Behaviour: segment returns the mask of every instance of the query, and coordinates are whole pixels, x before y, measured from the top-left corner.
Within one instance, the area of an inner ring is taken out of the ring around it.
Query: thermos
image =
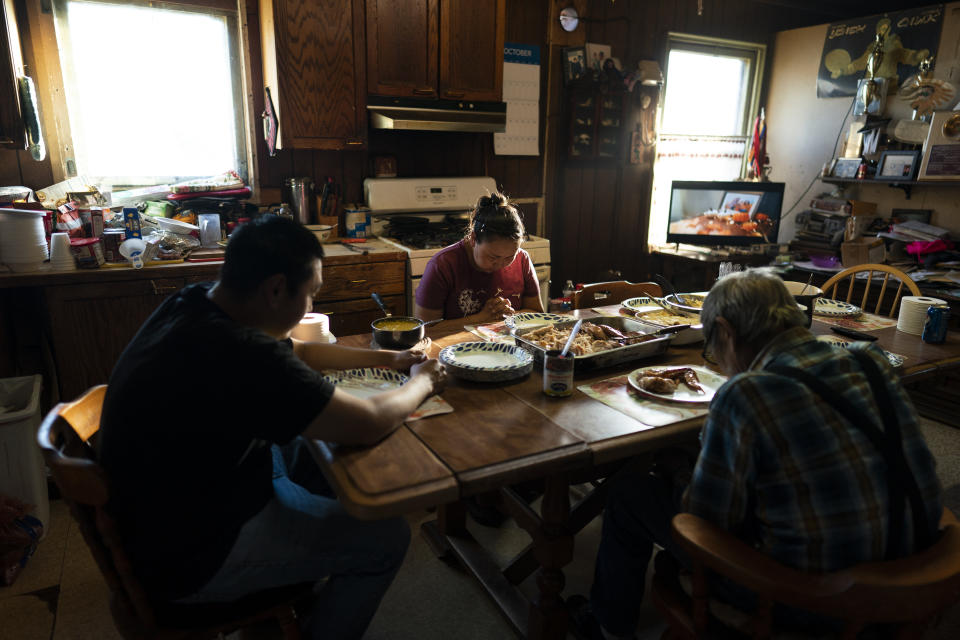
[[[314,199],[313,196],[314,182],[312,178],[306,177],[284,179],[284,185],[286,192],[285,202],[289,202],[293,210],[295,220],[305,225],[313,223],[313,217],[311,213],[311,203]]]

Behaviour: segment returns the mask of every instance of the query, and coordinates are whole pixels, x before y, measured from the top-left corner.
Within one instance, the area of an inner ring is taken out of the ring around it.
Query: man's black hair
[[[224,263],[221,270],[220,282],[226,289],[239,293],[253,292],[264,280],[278,273],[285,276],[289,292],[293,295],[314,273],[314,261],[324,257],[322,245],[316,236],[302,225],[290,219],[274,215],[264,215],[238,227],[231,236],[226,249]]]

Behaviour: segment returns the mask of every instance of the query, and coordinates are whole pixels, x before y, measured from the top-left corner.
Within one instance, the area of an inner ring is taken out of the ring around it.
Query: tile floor
[[[0,588],[0,640],[119,640],[108,611],[108,590],[66,506],[60,501],[51,502],[51,522],[47,535],[13,586]],[[496,640],[516,637],[508,624],[474,580],[459,568],[437,560],[418,534],[419,524],[433,516],[425,512],[407,517],[415,534],[403,568],[366,633],[365,640],[438,640],[456,637],[460,640]],[[928,441],[937,458],[938,472],[946,490],[945,502],[956,513],[960,513],[960,430],[926,420],[922,424]],[[566,568],[566,594],[588,592],[600,527],[597,519],[577,537],[574,562]],[[470,526],[474,535],[505,562],[526,545],[526,534],[510,521],[498,529]],[[949,611],[938,626],[927,635],[928,640],[954,640],[960,636],[960,604]],[[637,635],[640,640],[658,639],[664,628],[652,606],[645,602]],[[521,587],[531,593],[535,586],[531,578]]]

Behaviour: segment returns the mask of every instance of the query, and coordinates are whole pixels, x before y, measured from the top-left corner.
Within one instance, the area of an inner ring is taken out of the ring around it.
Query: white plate
[[[408,380],[408,376],[392,369],[376,368],[324,371],[324,378],[328,380],[352,396],[365,398],[400,387]]]
[[[851,317],[861,314],[861,309],[855,305],[842,301],[821,297],[815,299],[814,314],[827,317]]]
[[[188,235],[195,231],[199,231],[199,226],[170,218],[163,218],[152,216],[161,228],[167,231],[183,235]]]
[[[566,316],[540,312],[521,312],[505,318],[505,323],[512,329],[524,329],[538,327],[559,322],[570,320],[570,316]]]
[[[534,356],[520,346],[493,342],[466,342],[446,347],[440,351],[439,359],[448,369],[450,373],[464,379],[485,382],[496,382],[515,379],[527,375],[532,369]]]
[[[641,394],[657,399],[688,403],[706,403],[712,400],[717,390],[726,382],[727,378],[709,369],[695,365],[678,365],[674,366],[654,366],[646,367],[632,371],[628,376],[628,383]],[[698,376],[700,385],[704,390],[703,394],[698,393],[691,389],[681,382],[674,393],[670,394],[655,393],[642,388],[639,383],[639,379],[647,372],[652,370],[675,369],[678,368],[689,368],[694,370]]]

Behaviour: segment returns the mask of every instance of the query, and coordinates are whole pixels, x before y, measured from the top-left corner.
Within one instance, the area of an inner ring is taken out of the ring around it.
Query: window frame
[[[255,138],[251,137],[250,114],[252,110],[248,88],[250,80],[249,64],[250,56],[246,17],[242,13],[243,5],[235,0],[88,0],[97,3],[173,10],[220,16],[226,24],[231,69],[231,89],[236,115],[235,138],[238,174],[249,184],[255,184]],[[50,94],[51,115],[43,120],[53,120],[54,127],[47,126],[48,148],[57,147],[59,153],[51,155],[51,166],[55,182],[78,176],[102,178],[77,169],[69,112],[68,97],[72,91],[73,76],[64,66],[58,49],[70,47],[66,13],[68,0],[52,0],[52,11],[42,16],[50,21],[45,28],[37,29],[39,35],[31,38],[35,57],[44,56],[43,60],[37,59],[38,66],[42,64],[49,67],[47,78],[57,78],[64,90]],[[115,188],[152,186],[207,176],[103,176]],[[149,180],[141,183],[140,179]]]
[[[744,107],[741,125],[741,133],[712,136],[698,135],[703,138],[718,137],[750,136],[752,124],[759,110],[760,94],[764,74],[767,45],[756,43],[674,32],[668,32],[664,61],[665,65],[663,94],[665,102],[667,87],[669,80],[669,63],[670,53],[674,50],[742,59],[748,62],[748,76],[747,85],[744,89]],[[682,132],[668,132],[662,130],[663,114],[664,110],[662,107],[657,129],[665,134],[678,135],[693,135]]]

